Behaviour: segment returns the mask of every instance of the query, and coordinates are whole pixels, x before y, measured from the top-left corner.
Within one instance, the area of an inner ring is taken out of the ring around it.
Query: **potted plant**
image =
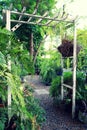
[[[78,117],[80,121],[86,124],[87,124],[87,105],[85,101],[82,101],[84,108],[83,110],[79,110],[79,112]]]
[[[63,69],[60,67],[58,67],[55,69],[57,76],[61,76],[63,72]]]

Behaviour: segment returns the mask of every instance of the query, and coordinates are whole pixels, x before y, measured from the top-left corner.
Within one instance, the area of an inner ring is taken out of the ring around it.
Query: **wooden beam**
[[[33,13],[33,15],[36,14],[39,4],[40,0],[37,0],[35,9]],[[28,20],[29,23],[32,19],[32,18],[31,16]]]
[[[37,10],[36,8],[33,13],[33,15],[36,14]],[[32,20],[32,17],[31,17],[27,20],[28,22]]]
[[[73,59],[73,56],[69,56],[71,57],[67,57],[70,59]],[[66,59],[68,58],[66,57],[62,57],[62,59]]]
[[[43,18],[48,15],[48,12],[45,12],[43,16],[42,15]],[[38,24],[39,23],[44,19],[40,18],[36,23]]]
[[[8,96],[7,100],[8,108],[8,116],[10,120],[11,117],[11,88],[12,87],[8,86]],[[11,23],[10,22],[10,10],[6,10],[6,29],[10,31],[11,24],[10,26]],[[8,61],[8,68],[11,72],[11,58],[9,54],[8,55],[7,57]],[[11,42],[10,40],[8,44],[8,45],[10,49],[11,43]]]
[[[19,23],[15,25],[11,30],[12,31],[14,31],[19,28],[22,24],[23,23]],[[33,13],[34,14],[36,14],[39,4],[40,0],[37,0],[35,9]],[[25,7],[24,7],[22,11],[22,13],[26,10]],[[32,18],[31,16],[28,20],[28,23]],[[21,14],[19,20],[21,20],[22,16]]]
[[[73,87],[69,85],[65,84],[62,85],[68,88],[73,89]]]
[[[61,100],[65,99],[64,98],[64,91],[63,88],[64,90],[63,84],[64,78],[63,80],[63,75],[62,73],[61,80]],[[63,64],[63,60],[61,56],[61,66],[63,70],[64,65]]]
[[[6,10],[6,29],[10,31],[10,26],[11,28],[10,21],[10,10]]]
[[[10,30],[14,32],[15,30],[21,26],[21,23],[19,23],[15,25],[15,26]],[[23,7],[22,13],[25,12],[26,8],[27,7]],[[19,20],[20,21],[23,15],[20,15]]]
[[[30,14],[26,13],[22,13],[14,11],[11,11],[12,14],[22,15],[21,14],[28,17],[36,18],[40,18],[49,20],[58,21],[63,21],[61,22],[65,21],[61,19],[56,19],[49,17],[45,17],[37,15]],[[65,22],[71,22],[72,23],[74,21],[70,20],[66,20]]]
[[[76,117],[75,116],[75,109],[76,103],[75,105],[76,101],[75,103],[76,93],[76,68],[77,64],[76,66],[77,56],[77,52],[76,54],[77,49],[76,36],[76,21],[74,21],[74,42],[73,47],[74,45],[73,49],[74,47],[73,52],[73,88],[72,101],[72,118]]]
[[[29,24],[36,25],[45,26],[47,25],[39,23],[33,22],[23,21],[13,20],[9,20],[12,22],[24,24]]]
[[[48,25],[54,20],[50,20],[45,24]],[[57,16],[54,17],[54,19],[58,18],[60,13],[60,11]]]
[[[46,25],[48,25],[52,22],[57,18],[58,18],[59,15],[58,15],[54,17],[54,20],[51,20],[46,23]],[[61,18],[61,21],[67,20],[65,19],[69,16],[67,15],[63,18]],[[57,25],[59,23],[58,21]]]
[[[26,7],[23,7],[22,13],[26,11]],[[21,20],[22,16],[23,15],[20,15],[19,20]]]

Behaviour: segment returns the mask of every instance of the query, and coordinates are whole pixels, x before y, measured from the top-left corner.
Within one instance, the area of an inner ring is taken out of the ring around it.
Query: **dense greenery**
[[[54,77],[55,78],[58,74],[59,76],[59,72],[61,76],[62,71],[60,65],[60,60],[59,59],[60,55],[56,52],[52,52],[47,55],[51,57],[47,58],[46,59],[45,55],[42,61],[40,69],[41,69],[40,74],[43,80],[46,85],[50,85]]]
[[[34,69],[32,61],[29,56],[29,52],[27,50],[25,46],[23,46],[23,43],[19,42],[18,41],[14,36],[13,34],[12,34],[8,31],[4,29],[0,29],[0,36],[1,34],[0,41],[0,45],[1,49],[0,54],[0,91],[0,100],[3,106],[7,109],[7,95],[8,85],[11,89],[12,97],[12,104],[11,109],[12,109],[10,117],[12,117],[12,122],[14,123],[9,122],[8,129],[11,129],[12,125],[15,123],[18,130],[25,129],[27,128],[31,130],[38,129],[35,127],[39,127],[44,120],[44,115],[43,117],[44,112],[39,106],[38,102],[34,99],[32,92],[29,86],[26,89],[26,85],[23,89],[23,85],[21,83],[20,77],[23,76],[24,76],[24,74],[23,70],[24,70],[28,73],[26,74],[32,74],[34,71]],[[5,126],[5,122],[9,121],[8,120],[8,112],[7,114],[6,112],[1,115],[1,123],[0,121],[1,130],[3,130]],[[11,71],[8,67],[8,63],[11,59]],[[11,44],[8,44],[10,39]],[[25,88],[27,92],[26,94],[25,92]],[[16,114],[16,116],[14,120],[13,119]],[[12,46],[9,45],[11,45],[12,44]],[[10,53],[10,57],[9,55]],[[1,111],[1,107],[0,109]]]
[[[77,72],[76,81],[76,86],[77,90],[76,95],[76,99],[78,99],[82,100],[87,101],[87,98],[86,93],[87,89],[85,83],[85,74],[82,72]],[[55,78],[54,78],[51,85],[50,90],[50,92],[51,96],[55,98],[60,96],[61,86],[61,77],[59,76]],[[71,87],[73,83],[72,78],[73,80],[72,76],[72,72],[64,72],[64,83],[70,85]],[[72,95],[71,91],[70,91],[67,89],[65,89],[67,94],[67,97],[71,99]]]

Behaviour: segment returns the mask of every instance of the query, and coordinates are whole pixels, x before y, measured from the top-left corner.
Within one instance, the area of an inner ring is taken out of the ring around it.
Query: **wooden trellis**
[[[49,17],[48,12],[45,12],[42,16],[38,15],[36,15],[36,14],[38,7],[37,5],[33,13],[31,14],[25,13],[26,8],[24,7],[22,11],[20,12],[12,11],[8,10],[4,10],[4,12],[6,15],[6,28],[10,31],[14,31],[19,28],[22,24],[30,24],[34,25],[47,26],[47,27],[52,26],[56,26],[58,23],[63,22],[70,23],[72,24],[73,22],[74,27],[74,31],[73,29],[74,35],[74,42],[73,47],[74,45],[73,54],[73,86],[71,87],[67,85],[63,84],[63,76],[61,79],[61,84],[62,82],[61,89],[61,98],[63,101],[63,90],[64,92],[63,88],[65,87],[69,87],[68,88],[72,89],[73,94],[72,95],[72,116],[74,119],[75,111],[75,103],[76,87],[76,45],[77,47],[76,42],[76,18],[72,19],[69,19],[69,15],[64,13],[64,11],[63,11],[61,16],[59,12],[56,16],[52,17]],[[10,105],[11,107],[11,90],[9,85],[8,88],[8,109],[9,107]],[[17,20],[11,19],[11,16],[12,14],[19,15],[19,19]],[[14,27],[11,28],[11,24],[12,22],[17,23]],[[23,20],[24,15],[25,16],[28,18],[27,21]],[[9,60],[9,65],[8,65],[11,70],[11,64]],[[46,21],[43,25],[43,21],[46,20]],[[33,20],[34,17],[34,22]],[[63,63],[63,59],[62,62]],[[63,68],[63,64],[62,65]]]

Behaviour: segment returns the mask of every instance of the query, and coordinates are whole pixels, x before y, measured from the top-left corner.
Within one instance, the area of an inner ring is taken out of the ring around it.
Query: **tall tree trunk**
[[[31,31],[30,38],[30,55],[33,60],[34,49],[33,42],[33,33]]]

